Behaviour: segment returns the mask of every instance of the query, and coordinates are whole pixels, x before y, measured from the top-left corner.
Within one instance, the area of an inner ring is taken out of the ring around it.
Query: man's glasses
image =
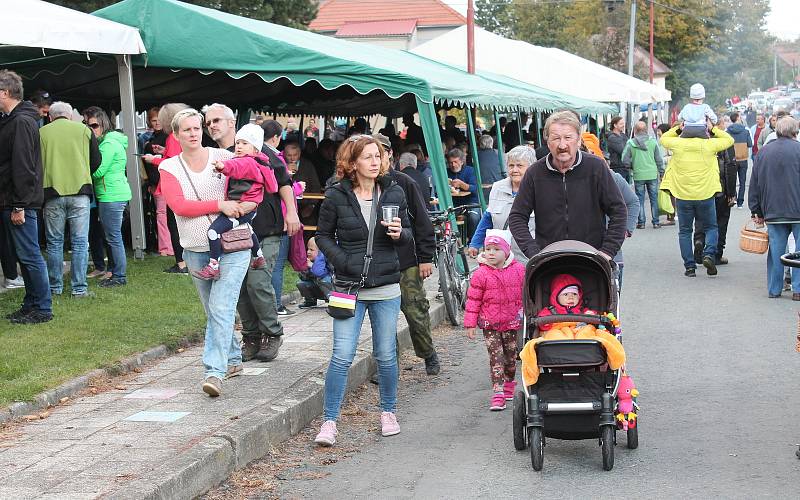
[[[208,128],[211,127],[212,124],[216,124],[222,121],[225,121],[229,119],[219,118],[215,118],[213,119],[205,122],[205,126]]]

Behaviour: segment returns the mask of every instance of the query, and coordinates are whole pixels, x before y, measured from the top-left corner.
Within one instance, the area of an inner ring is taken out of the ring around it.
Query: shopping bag
[[[672,203],[671,197],[668,191],[659,190],[657,201],[660,214],[674,214],[675,210]]]

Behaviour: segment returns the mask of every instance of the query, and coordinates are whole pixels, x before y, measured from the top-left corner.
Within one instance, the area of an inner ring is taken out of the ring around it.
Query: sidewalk
[[[296,433],[321,412],[325,371],[332,347],[332,321],[322,306],[281,319],[285,330],[284,342],[277,360],[269,363],[252,361],[245,364],[244,375],[224,382],[222,396],[213,400],[200,391],[203,369],[201,361],[202,346],[197,346],[160,361],[138,373],[131,374],[114,388],[96,395],[80,397],[51,409],[48,418],[13,426],[0,437],[0,498],[49,498],[63,500],[73,498],[194,498],[225,479],[232,471],[265,454],[269,448]],[[358,351],[350,372],[349,390],[364,383],[374,368],[369,323],[365,322]],[[432,323],[436,325],[444,320],[444,304],[434,299],[438,283],[435,275],[425,281],[430,302]],[[410,346],[405,320],[401,313],[398,323],[402,344]]]

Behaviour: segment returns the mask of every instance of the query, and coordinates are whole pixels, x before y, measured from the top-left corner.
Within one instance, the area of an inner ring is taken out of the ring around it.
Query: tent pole
[[[537,143],[539,147],[542,147],[542,127],[543,129],[542,122],[542,113],[541,111],[537,111]]]
[[[494,116],[496,132],[496,140],[499,162],[500,169],[504,177],[507,177],[507,171],[505,166],[504,155],[504,145],[502,139],[502,135],[503,131],[501,130],[499,114],[495,109]]]
[[[132,65],[130,55],[116,55],[119,83],[123,130],[128,140],[126,172],[132,195],[130,203],[130,224],[132,247],[135,259],[143,259],[146,243],[144,231],[142,195],[140,172],[140,162],[139,157],[135,156],[138,152],[135,119],[135,109],[134,92],[132,78]]]
[[[478,154],[477,141],[475,135],[475,124],[471,107],[469,106],[465,106],[467,121],[468,132],[467,135],[471,151],[473,152],[472,157],[473,168],[474,168],[478,186],[478,197],[482,210],[486,210],[486,202],[483,191],[480,164]]]
[[[301,151],[302,151],[304,143],[304,122],[305,114],[303,113],[300,118],[299,127],[299,146]]]
[[[517,115],[517,130],[519,142],[519,146],[524,144],[523,139],[523,125],[521,121],[522,112],[518,110]]]
[[[246,106],[241,107],[237,108],[236,113],[237,115],[236,120],[236,124],[237,130],[242,128],[246,124],[250,123],[250,109]]]
[[[433,103],[426,103],[417,96],[416,99],[417,107],[428,153],[439,204],[439,210],[453,206],[445,163],[445,159],[440,138],[438,116]]]

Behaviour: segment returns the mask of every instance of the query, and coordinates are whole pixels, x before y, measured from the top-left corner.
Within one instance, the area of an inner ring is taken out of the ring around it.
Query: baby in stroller
[[[539,324],[539,330],[544,332],[541,336],[526,343],[520,355],[523,379],[526,385],[532,385],[538,381],[539,373],[535,345],[546,340],[590,339],[599,341],[605,349],[608,357],[609,366],[613,371],[619,368],[625,363],[625,353],[621,343],[614,335],[606,330],[604,326],[597,326],[581,322],[560,322]],[[536,317],[545,317],[553,315],[598,315],[598,313],[585,306],[583,300],[582,285],[579,279],[569,274],[558,274],[551,281],[550,306],[541,310]]]

